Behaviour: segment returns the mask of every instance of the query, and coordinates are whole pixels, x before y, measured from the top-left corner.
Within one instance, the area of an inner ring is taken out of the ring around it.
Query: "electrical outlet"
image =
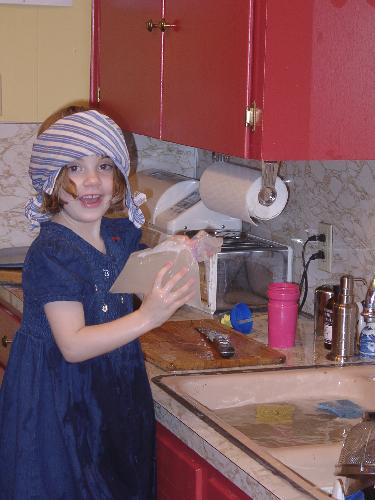
[[[331,272],[332,262],[332,256],[333,234],[333,227],[331,224],[320,222],[318,228],[318,234],[325,234],[325,242],[319,242],[319,250],[323,250],[325,257],[326,258],[318,260],[318,266],[321,271]]]

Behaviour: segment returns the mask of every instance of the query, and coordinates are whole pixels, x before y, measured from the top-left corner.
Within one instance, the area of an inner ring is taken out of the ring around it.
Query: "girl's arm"
[[[180,307],[189,301],[194,295],[193,279],[189,281],[178,289],[178,284],[189,270],[184,269],[177,273],[162,286],[163,278],[173,263],[169,263],[160,270],[150,293],[146,295],[139,309],[114,321],[98,325],[86,326],[85,321],[83,307],[80,302],[61,301],[51,302],[44,306],[46,315],[56,342],[66,361],[71,362],[80,362],[109,352],[137,338],[148,331],[162,324]],[[176,285],[176,290],[172,292]]]

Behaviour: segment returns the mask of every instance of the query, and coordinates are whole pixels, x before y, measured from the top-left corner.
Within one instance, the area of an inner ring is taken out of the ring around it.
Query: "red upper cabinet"
[[[373,80],[375,67],[375,0],[245,0],[94,0],[94,28],[92,98],[96,97],[96,88],[100,87],[101,94],[100,109],[112,115],[125,130],[240,157],[270,160],[345,159],[375,159],[375,96]],[[245,124],[246,109],[253,109],[257,119],[255,129]],[[148,32],[145,24],[150,18],[156,26],[163,18],[170,26],[163,32],[157,26]]]
[[[375,65],[375,0],[283,0],[262,0],[254,2],[254,45],[252,98],[262,111],[262,119],[250,141],[249,157],[263,158],[269,160],[284,159],[375,159],[375,87],[374,83]]]
[[[94,86],[92,93],[95,99],[96,94],[95,83],[100,87],[100,109],[110,114],[126,130],[174,142],[227,153],[245,157],[248,131],[245,125],[245,112],[249,99],[249,66],[250,48],[248,43],[251,20],[251,2],[247,0],[171,0],[164,2],[148,0],[97,0],[94,4],[95,31],[94,36]],[[146,22],[151,19],[156,25],[163,19],[172,26],[163,32],[156,26],[151,32],[146,29]]]

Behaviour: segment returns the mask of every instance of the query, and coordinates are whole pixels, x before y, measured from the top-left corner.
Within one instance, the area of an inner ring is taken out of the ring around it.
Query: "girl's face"
[[[65,203],[62,211],[69,217],[77,222],[93,222],[99,220],[107,211],[110,206],[113,195],[113,172],[115,167],[113,162],[108,158],[104,158],[92,155],[85,157],[66,166],[69,178],[73,181],[76,187],[76,198],[61,188],[59,194],[60,199]]]

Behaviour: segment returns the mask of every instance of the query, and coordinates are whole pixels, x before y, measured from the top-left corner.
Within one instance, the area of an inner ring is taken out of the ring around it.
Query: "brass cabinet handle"
[[[4,335],[1,340],[1,343],[3,347],[7,348],[8,346],[8,344],[12,343],[12,340],[9,340],[6,335]]]
[[[168,23],[165,18],[162,18],[159,22],[158,24],[154,23],[152,19],[150,19],[147,21],[146,22],[146,27],[148,31],[152,32],[154,28],[159,28],[161,32],[166,32],[164,31],[168,28],[171,28],[177,26],[174,24],[168,24]]]
[[[159,27],[162,32],[166,32],[164,31],[168,28],[171,28],[177,26],[174,24],[168,24],[168,23],[165,18],[162,18],[159,23]]]
[[[152,19],[148,19],[150,20],[146,21],[146,27],[148,31],[152,32],[153,30],[153,28],[157,28],[158,26],[158,24],[155,24]]]

